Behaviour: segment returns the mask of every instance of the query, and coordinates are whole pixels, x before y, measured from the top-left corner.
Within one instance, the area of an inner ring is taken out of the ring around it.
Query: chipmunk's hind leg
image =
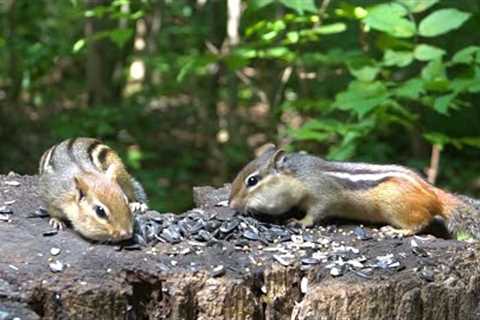
[[[417,234],[423,231],[431,222],[433,218],[432,214],[427,210],[412,210],[410,213],[402,215],[398,215],[402,218],[389,221],[390,225],[381,228],[381,232],[382,231],[389,235],[400,235],[405,237]]]

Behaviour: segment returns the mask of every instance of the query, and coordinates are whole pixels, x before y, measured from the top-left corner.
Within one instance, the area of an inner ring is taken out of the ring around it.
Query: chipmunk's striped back
[[[39,173],[42,174],[48,171],[54,171],[61,168],[65,169],[65,166],[76,166],[79,171],[94,171],[105,172],[111,164],[115,163],[116,164],[121,162],[117,154],[109,147],[96,139],[88,138],[72,138],[53,146],[42,155],[39,166]]]

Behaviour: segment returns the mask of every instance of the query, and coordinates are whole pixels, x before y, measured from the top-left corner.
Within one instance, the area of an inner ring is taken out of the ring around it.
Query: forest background
[[[118,151],[132,172],[144,184],[151,199],[151,206],[161,211],[180,212],[192,206],[191,189],[194,185],[221,185],[232,180],[239,169],[253,157],[253,150],[267,142],[273,142],[290,150],[305,150],[330,159],[402,164],[414,168],[442,187],[476,196],[480,196],[480,2],[476,0],[399,0],[395,1],[313,0],[67,0],[58,1],[0,0],[0,172],[35,173],[40,155],[51,145],[65,138],[79,136],[99,137]]]

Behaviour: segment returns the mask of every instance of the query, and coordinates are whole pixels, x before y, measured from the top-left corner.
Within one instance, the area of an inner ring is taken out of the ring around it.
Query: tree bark
[[[201,245],[185,241],[176,244],[162,243],[132,251],[119,251],[116,245],[94,244],[80,238],[70,229],[48,236],[48,219],[36,217],[34,213],[42,203],[38,197],[37,177],[10,175],[0,177],[0,203],[17,200],[6,206],[13,211],[5,221],[5,214],[0,214],[0,316],[7,319],[18,317],[25,319],[189,319],[240,320],[267,319],[271,320],[338,319],[357,320],[386,319],[445,320],[476,319],[480,318],[480,247],[476,244],[440,239],[421,240],[429,256],[418,256],[411,251],[411,239],[373,239],[357,242],[348,225],[341,226],[341,232],[324,229],[320,230],[320,239],[356,246],[368,261],[390,253],[402,259],[403,268],[392,270],[374,269],[367,279],[350,272],[338,277],[331,276],[326,262],[307,268],[299,260],[286,267],[273,258],[272,250],[282,243],[270,246],[246,239],[241,246],[230,240],[222,240]],[[233,213],[227,208],[216,207],[217,203],[228,198],[229,186],[220,189],[196,188],[193,193],[198,206],[193,213],[197,216],[213,217]],[[56,261],[62,262],[65,268],[60,272],[52,272],[48,264]],[[425,267],[435,271],[427,281],[419,275]],[[224,274],[212,273],[213,267],[219,265],[226,267]],[[145,218],[161,217],[155,212],[150,210]],[[60,255],[52,254],[52,248],[60,248]],[[295,256],[305,249],[290,250]],[[282,245],[291,245],[294,240],[287,240]],[[321,252],[329,250],[324,246]]]

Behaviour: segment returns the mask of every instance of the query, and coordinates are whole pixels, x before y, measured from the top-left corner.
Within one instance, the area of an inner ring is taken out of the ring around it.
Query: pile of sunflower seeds
[[[358,248],[346,245],[343,241],[334,241],[324,233],[336,232],[335,227],[305,229],[298,225],[280,225],[260,221],[252,217],[232,214],[230,210],[218,210],[213,213],[197,208],[182,215],[164,214],[157,217],[147,217],[140,215],[136,217],[134,240],[134,244],[123,248],[128,249],[137,249],[158,243],[180,244],[185,242],[202,243],[208,246],[214,243],[228,243],[238,248],[250,248],[251,261],[260,261],[266,257],[286,267],[291,265],[298,264],[302,270],[307,270],[317,265],[322,265],[327,269],[332,277],[338,277],[350,272],[362,278],[369,278],[375,269],[391,272],[396,272],[405,268],[401,261],[402,255],[387,254],[382,256],[365,256]],[[363,227],[357,227],[350,234],[359,241],[365,241],[373,238]],[[422,249],[417,243],[412,243],[412,252],[418,255]],[[195,251],[187,250],[187,254]]]

